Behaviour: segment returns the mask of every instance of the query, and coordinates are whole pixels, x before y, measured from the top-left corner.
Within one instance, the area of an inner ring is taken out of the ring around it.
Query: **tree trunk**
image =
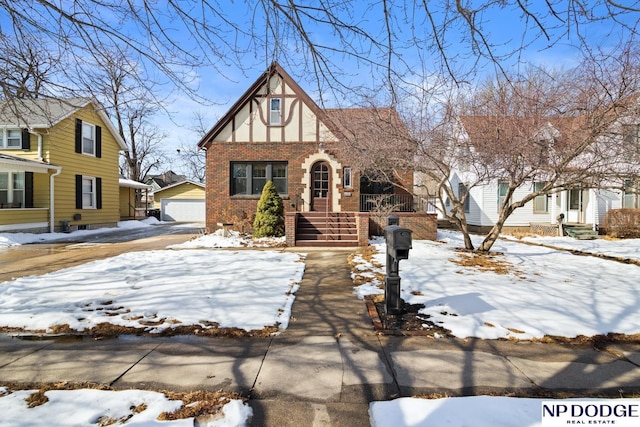
[[[489,252],[496,241],[499,237],[500,234],[503,227],[503,222],[497,222],[492,228],[481,244],[478,248],[478,252]]]

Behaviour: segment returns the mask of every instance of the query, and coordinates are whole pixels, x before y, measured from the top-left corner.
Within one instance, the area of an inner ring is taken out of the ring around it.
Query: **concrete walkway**
[[[126,388],[189,390],[202,389],[236,391],[250,397],[255,426],[369,426],[368,403],[374,400],[387,400],[402,396],[437,394],[450,396],[489,393],[534,393],[538,396],[548,392],[595,393],[619,396],[640,391],[640,345],[613,345],[602,351],[579,346],[522,342],[446,339],[419,337],[380,336],[375,333],[363,302],[355,297],[346,260],[350,251],[339,250],[307,251],[306,271],[295,301],[289,328],[279,335],[269,338],[211,338],[195,337],[151,338],[122,337],[108,340],[79,339],[29,340],[0,336],[0,383],[91,382]]]

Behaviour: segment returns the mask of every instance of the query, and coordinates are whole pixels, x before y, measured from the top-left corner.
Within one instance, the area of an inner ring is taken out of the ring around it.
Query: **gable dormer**
[[[319,142],[335,139],[326,120],[325,114],[297,83],[277,63],[273,63],[255,82],[200,142],[198,146],[205,149],[214,143],[272,143]]]

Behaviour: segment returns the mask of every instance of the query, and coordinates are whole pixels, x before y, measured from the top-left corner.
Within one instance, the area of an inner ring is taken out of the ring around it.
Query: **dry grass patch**
[[[164,393],[170,400],[181,400],[184,404],[174,412],[165,412],[159,415],[158,419],[162,421],[168,421],[215,414],[219,412],[223,406],[231,400],[240,399],[245,400],[239,394],[216,391],[174,392],[165,391]]]
[[[358,248],[358,250],[348,256],[347,260],[353,274],[352,282],[357,286],[376,280],[381,283],[383,283],[385,279],[385,273],[380,270],[383,266],[373,258],[378,253],[374,246],[364,247]],[[363,263],[356,262],[356,258],[359,256],[365,261],[371,264],[373,268],[364,270],[357,267]]]
[[[535,342],[550,343],[559,343],[575,345],[588,345],[596,349],[605,350],[610,344],[640,344],[640,334],[609,333],[605,335],[600,334],[600,335],[589,336],[579,335],[575,337],[571,337],[553,336],[547,335],[542,338],[531,340]]]
[[[0,332],[5,333],[21,334],[45,337],[50,336],[87,336],[99,339],[107,337],[116,337],[122,335],[130,335],[156,337],[164,337],[186,335],[193,335],[213,337],[230,337],[234,338],[245,337],[269,337],[279,332],[279,323],[259,329],[250,330],[250,331],[234,327],[220,328],[217,323],[211,322],[207,325],[179,325],[180,321],[167,321],[177,326],[167,328],[159,332],[151,332],[145,327],[136,327],[116,325],[104,322],[95,326],[90,329],[80,330],[75,330],[71,328],[66,324],[52,326],[49,331],[43,330],[31,330],[22,328],[6,327],[0,327]]]
[[[475,252],[464,249],[456,249],[458,257],[457,259],[451,259],[450,261],[455,264],[467,268],[474,268],[483,271],[487,271],[502,275],[512,274],[521,279],[526,279],[522,271],[518,270],[509,262],[504,259],[504,254],[497,252],[483,253]],[[464,272],[458,271],[461,275]]]

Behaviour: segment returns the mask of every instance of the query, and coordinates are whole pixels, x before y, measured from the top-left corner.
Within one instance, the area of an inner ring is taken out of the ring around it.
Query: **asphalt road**
[[[125,252],[153,250],[161,250],[170,245],[182,243],[203,233],[204,228],[195,227],[191,224],[187,225],[175,224],[161,224],[137,229],[117,229],[107,230],[103,233],[81,236],[75,236],[71,234],[67,237],[53,241],[16,246],[0,249],[0,282],[8,281],[19,277],[31,275],[38,275],[89,262],[94,260],[112,257]]]

